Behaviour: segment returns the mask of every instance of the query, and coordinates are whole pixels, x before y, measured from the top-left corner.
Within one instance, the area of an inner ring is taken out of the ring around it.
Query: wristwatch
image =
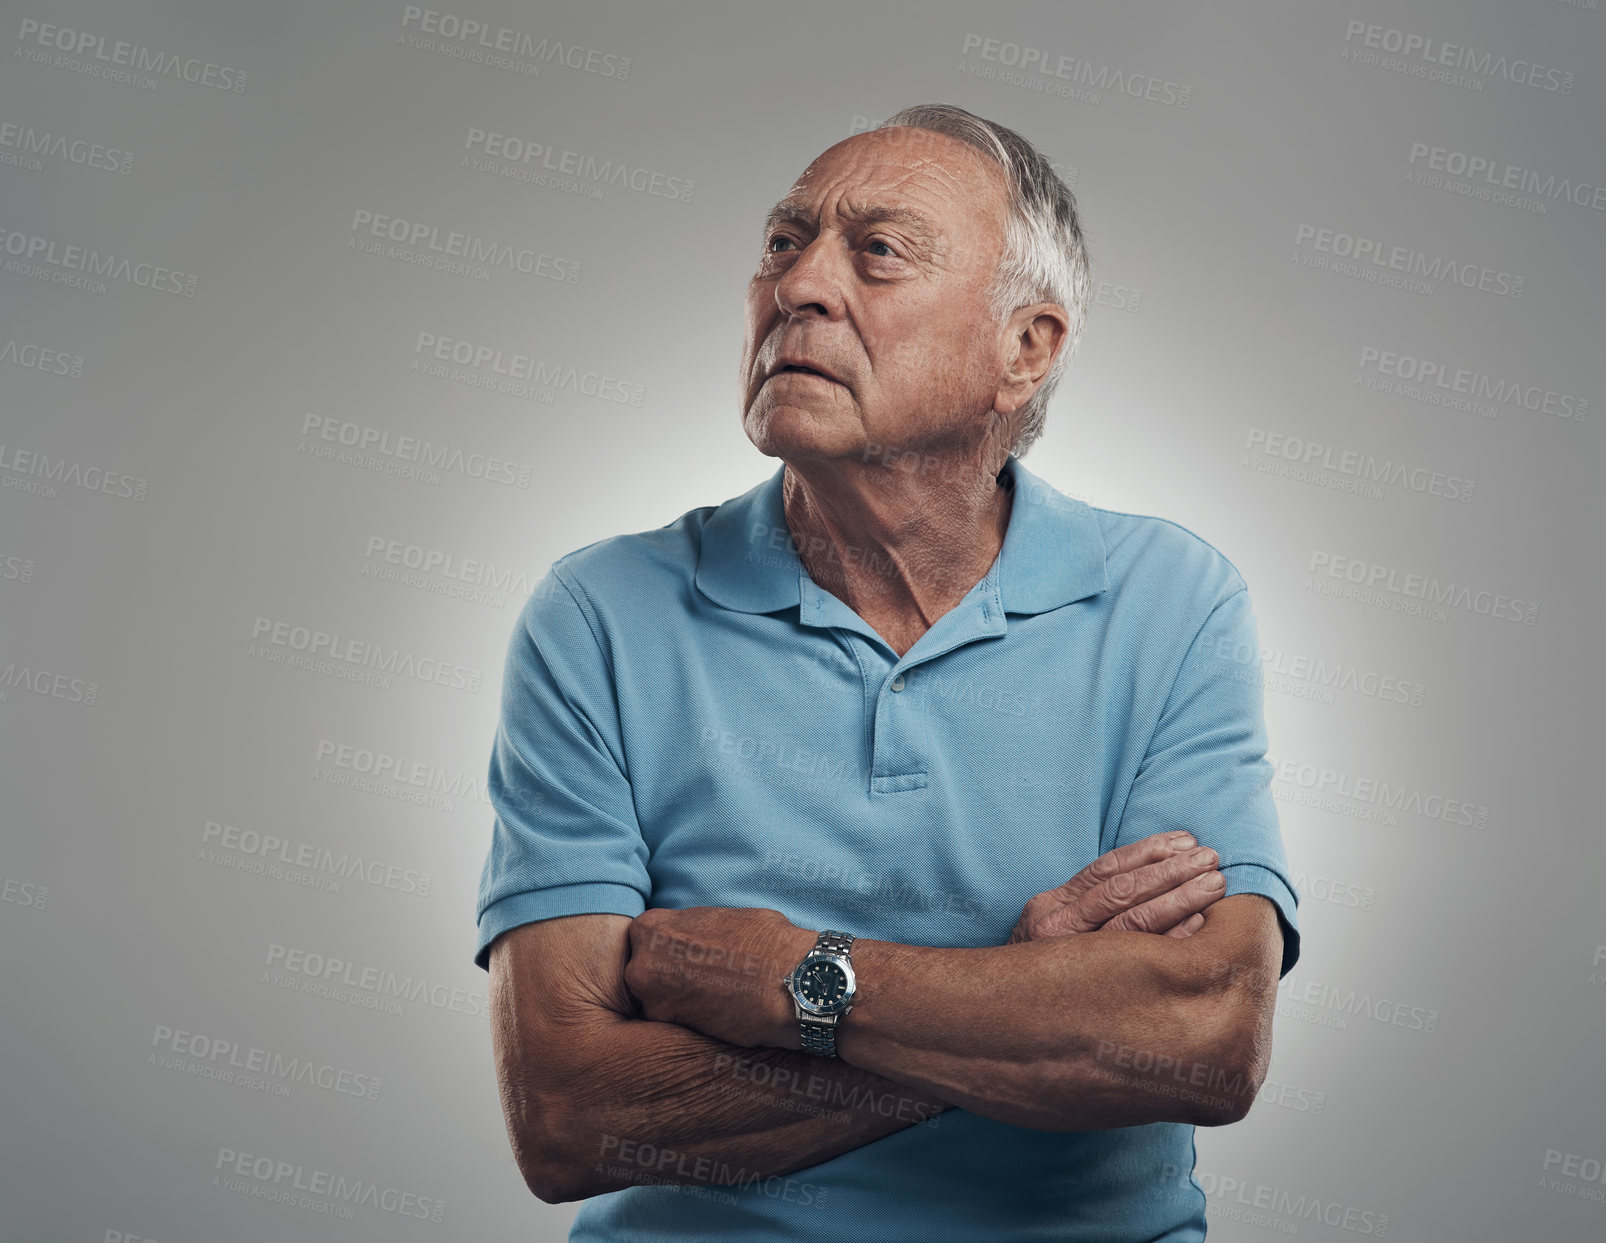
[[[851,960],[851,947],[855,939],[854,935],[834,930],[822,930],[815,945],[792,972],[780,980],[792,996],[800,1025],[802,1046],[805,1051],[822,1057],[836,1057],[836,1026],[856,1001],[856,979]]]

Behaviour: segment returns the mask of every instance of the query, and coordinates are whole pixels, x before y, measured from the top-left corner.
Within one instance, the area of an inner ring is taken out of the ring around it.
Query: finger
[[[1090,890],[1113,877],[1168,858],[1195,845],[1193,835],[1185,831],[1155,834],[1104,853],[1052,892],[1065,902],[1074,903]]]
[[[1074,917],[1085,931],[1100,927],[1124,912],[1172,891],[1216,867],[1219,861],[1215,851],[1208,847],[1197,847],[1159,862],[1114,875],[1090,890],[1072,905]]]
[[[1074,908],[1058,904],[1044,905],[1041,900],[1050,895],[1041,893],[1030,903],[1013,929],[1007,944],[1043,939],[1049,937],[1074,934],[1097,930],[1088,926]],[[1153,925],[1149,931],[1181,938],[1189,936],[1204,926],[1202,907],[1210,905],[1210,901],[1185,903],[1176,908],[1163,906],[1152,912],[1144,912],[1134,918]],[[1201,906],[1174,926],[1164,925],[1164,919],[1175,909],[1186,909],[1190,906]],[[1125,923],[1116,925],[1108,921],[1102,926],[1131,931]]]
[[[1104,929],[1146,932],[1162,932],[1176,927],[1193,915],[1201,913],[1225,894],[1225,880],[1220,872],[1210,871],[1192,879],[1182,886],[1148,902],[1124,911],[1103,925]]]

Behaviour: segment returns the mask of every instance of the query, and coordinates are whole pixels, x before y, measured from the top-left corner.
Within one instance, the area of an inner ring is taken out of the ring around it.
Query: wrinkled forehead
[[[816,209],[825,198],[843,198],[862,203],[873,199],[879,206],[910,208],[948,228],[978,227],[1001,233],[1005,221],[1007,184],[1004,172],[993,160],[961,140],[920,128],[900,126],[851,136],[822,152],[800,175],[780,202],[791,210],[806,204]]]

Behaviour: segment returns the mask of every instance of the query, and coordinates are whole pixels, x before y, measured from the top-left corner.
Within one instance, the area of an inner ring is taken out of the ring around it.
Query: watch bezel
[[[853,1005],[856,999],[856,977],[850,958],[840,953],[811,951],[794,969],[789,978],[790,990],[798,1007],[810,1015],[825,1016],[843,1013]],[[801,978],[807,967],[820,962],[831,962],[842,970],[846,979],[846,987],[843,997],[834,1002],[819,1004],[813,1003],[804,996],[801,990]]]

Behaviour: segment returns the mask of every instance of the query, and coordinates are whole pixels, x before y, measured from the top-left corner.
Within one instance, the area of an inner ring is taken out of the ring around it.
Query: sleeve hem
[[[1300,956],[1300,934],[1297,922],[1297,898],[1288,882],[1274,869],[1261,864],[1245,862],[1225,865],[1219,869],[1227,880],[1225,896],[1241,893],[1256,893],[1269,899],[1277,909],[1283,944],[1279,979],[1286,976]]]
[[[613,913],[633,918],[645,911],[645,899],[637,889],[629,885],[615,882],[582,882],[511,894],[497,901],[480,913],[478,924],[478,943],[474,959],[477,966],[488,971],[490,944],[504,932],[524,924],[575,914]]]

